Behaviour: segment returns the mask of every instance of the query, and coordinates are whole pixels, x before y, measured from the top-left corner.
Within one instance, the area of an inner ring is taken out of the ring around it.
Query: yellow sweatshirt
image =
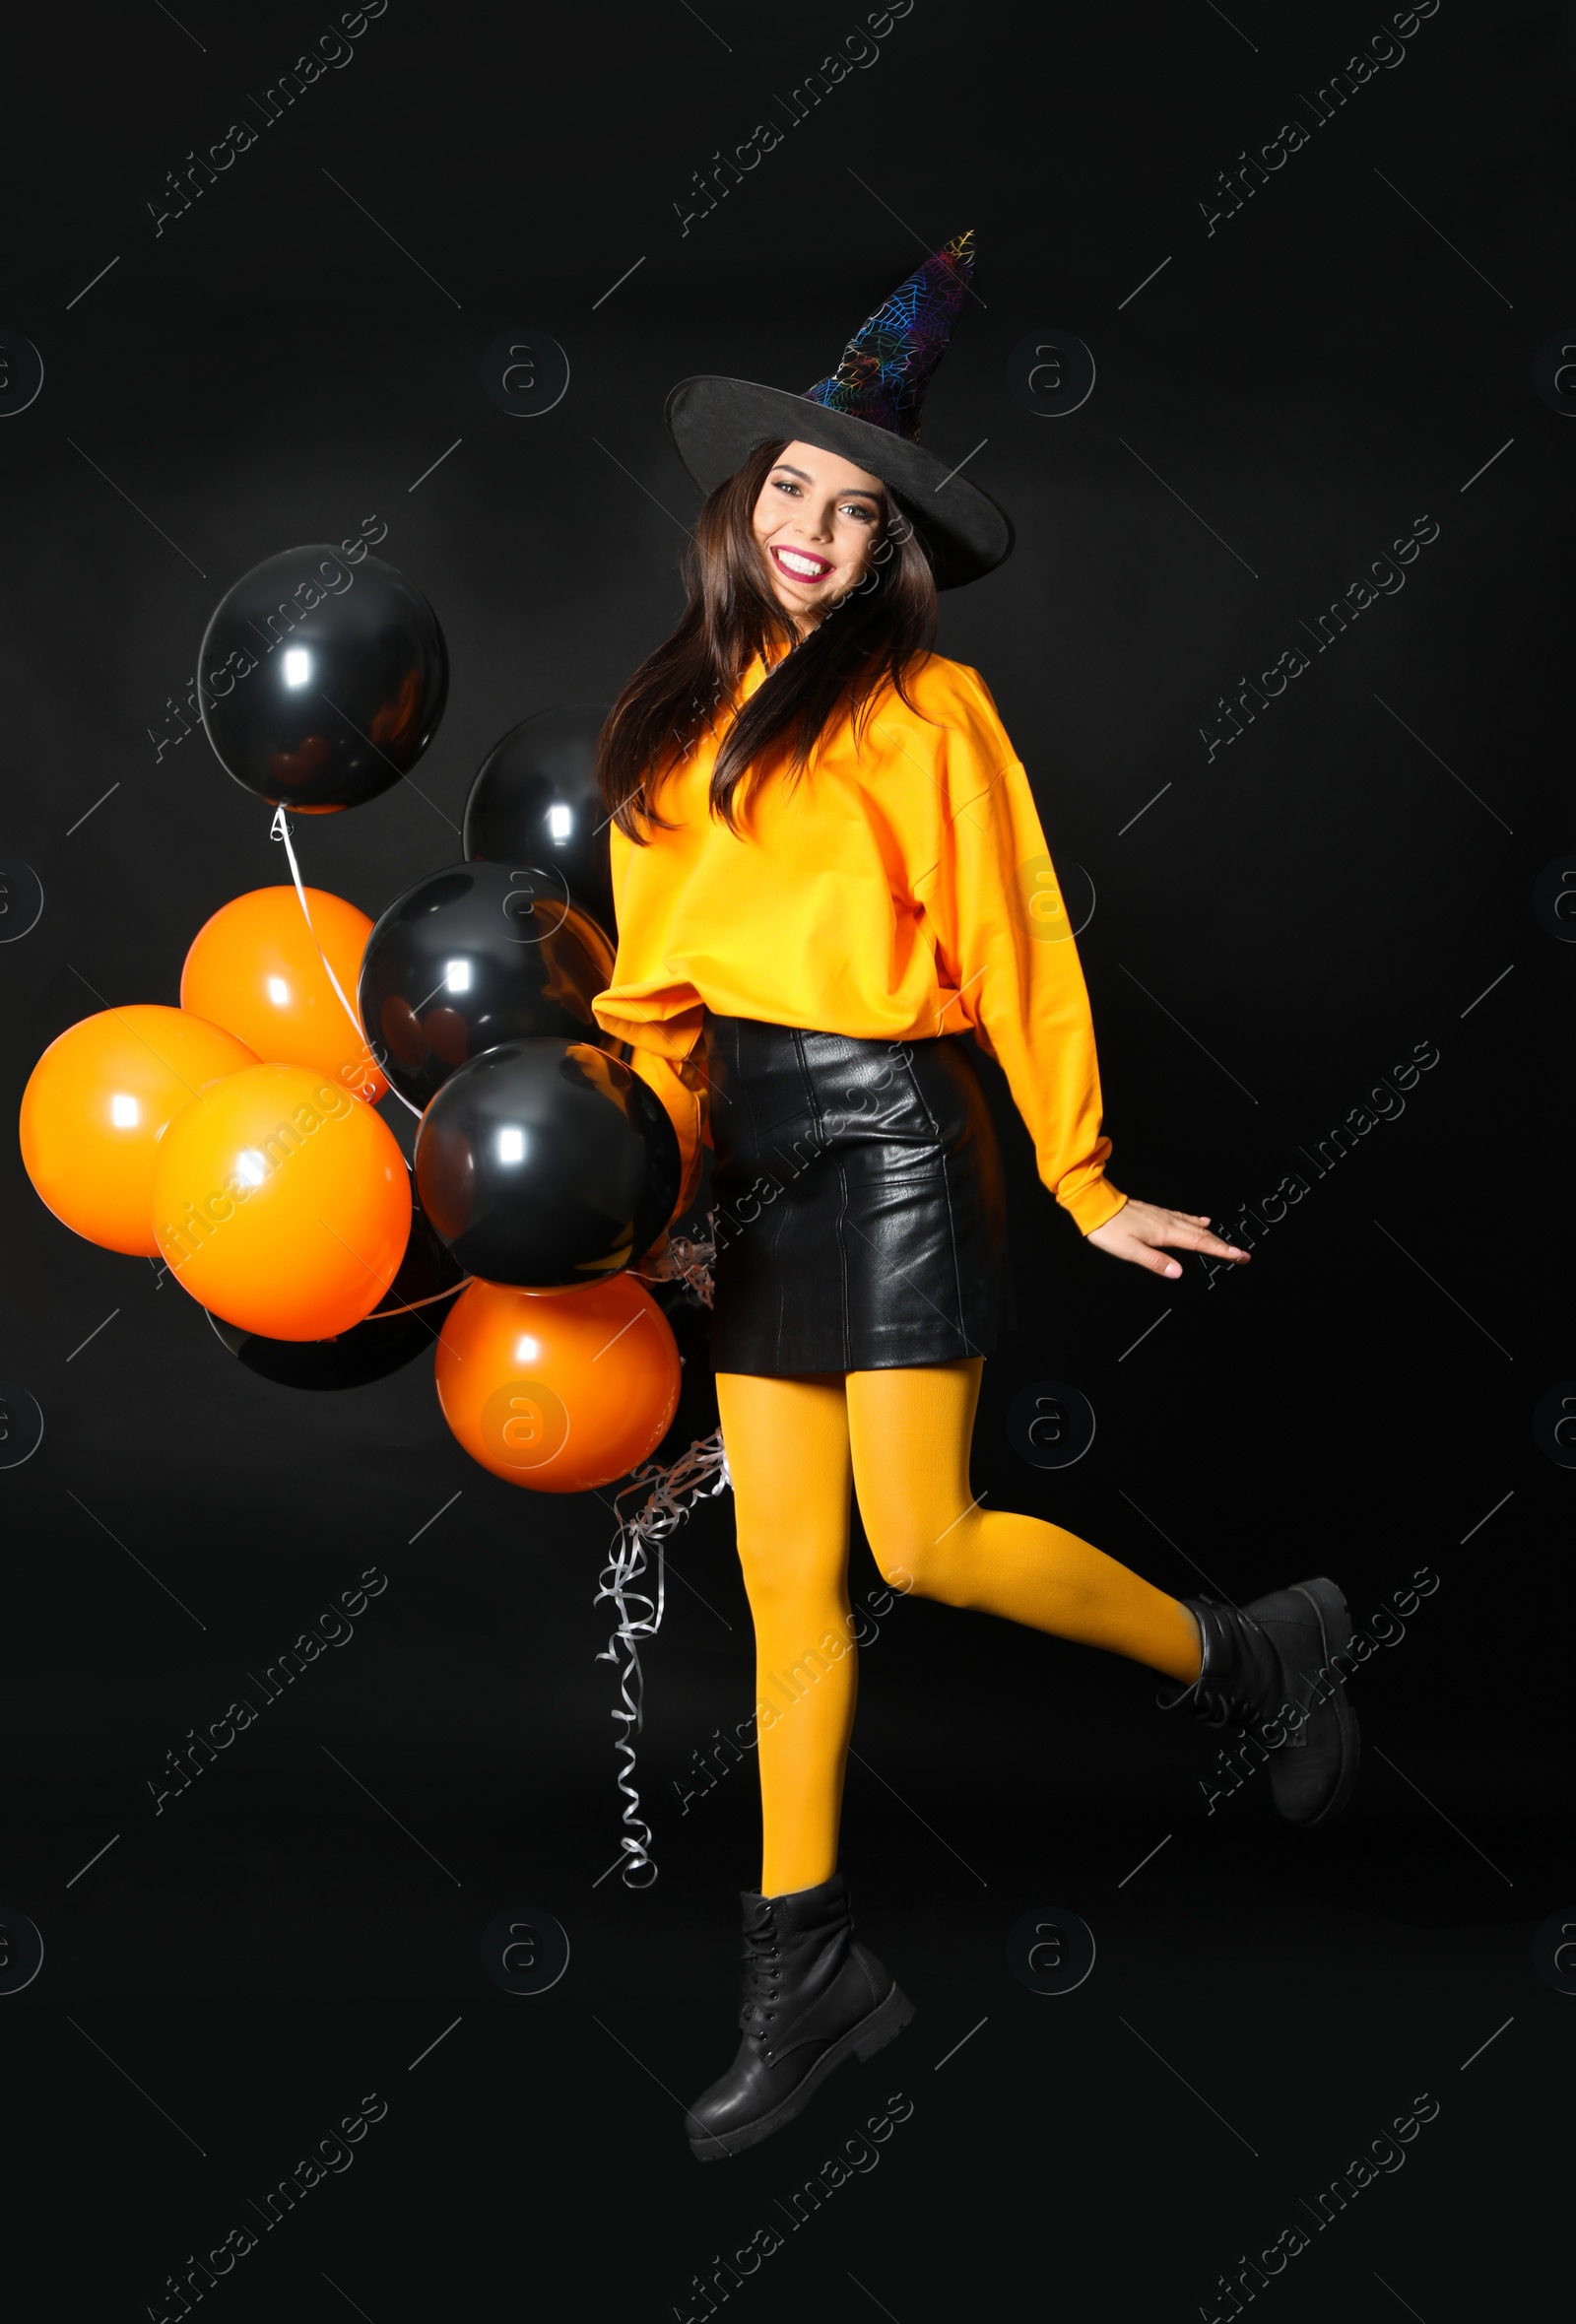
[[[975,670],[933,654],[909,678],[918,715],[884,687],[857,749],[847,716],[829,728],[798,782],[781,772],[757,787],[750,774],[734,795],[741,836],[708,812],[709,783],[726,714],[661,781],[654,804],[676,826],[637,847],[614,826],[610,849],[619,940],[612,984],[591,1003],[603,1029],[635,1045],[631,1064],[667,1106],[688,1165],[676,1216],[693,1200],[709,1131],[696,1047],[704,1011],[866,1038],[909,1040],[968,1030],[1000,1064],[1034,1142],[1039,1177],[1085,1234],[1114,1215],[1126,1198],[1108,1181],[1096,1049],[1084,975],[1029,786],[985,684]],[[758,661],[742,681],[742,702],[766,677]]]

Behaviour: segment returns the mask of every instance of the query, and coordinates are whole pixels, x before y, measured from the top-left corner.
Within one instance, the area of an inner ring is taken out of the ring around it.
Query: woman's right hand
[[[1210,1233],[1208,1215],[1187,1214],[1128,1197],[1120,1211],[1085,1236],[1085,1240],[1110,1255],[1171,1279],[1179,1279],[1183,1271],[1179,1263],[1162,1255],[1167,1247],[1199,1251],[1219,1258],[1247,1263],[1250,1253]]]

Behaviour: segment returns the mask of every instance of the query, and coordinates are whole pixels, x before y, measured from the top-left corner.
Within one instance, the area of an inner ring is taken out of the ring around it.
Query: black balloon
[[[327,543],[286,550],[255,566],[227,593],[209,622],[199,653],[201,714],[210,742],[231,777],[269,803],[310,813],[353,807],[383,792],[414,766],[437,728],[448,691],[448,658],[442,631],[427,600],[394,567],[363,553],[354,564]]]
[[[537,1038],[495,1046],[453,1073],[427,1107],[417,1135],[414,1166],[422,1204],[463,1271],[490,1282],[546,1289],[600,1281],[644,1254],[669,1222],[681,1188],[682,1162],[677,1135],[659,1099],[626,1065],[591,1044]]]
[[[711,1434],[721,1426],[711,1347],[712,1310],[680,1280],[646,1284],[663,1311],[678,1344],[682,1367],[679,1400],[667,1435],[648,1457],[664,1467],[682,1456],[693,1443]]]
[[[559,869],[570,891],[611,932],[615,927],[607,822],[595,776],[596,742],[608,709],[603,705],[573,703],[537,714],[513,728],[490,753],[475,780],[465,809],[463,845],[467,858],[530,863]]]
[[[281,1385],[313,1390],[333,1390],[364,1385],[388,1375],[433,1347],[443,1321],[463,1283],[460,1270],[424,1213],[413,1189],[413,1219],[406,1254],[386,1295],[369,1316],[339,1337],[315,1342],[281,1342],[247,1332],[211,1313],[208,1318],[220,1340],[246,1368]]]
[[[557,874],[520,865],[471,862],[427,876],[386,909],[367,938],[359,984],[360,1014],[379,1063],[402,1095],[424,1107],[460,1065],[504,1041],[541,1036],[612,1045],[593,1020],[591,998],[611,983],[614,961],[612,945],[590,915],[569,899]]]

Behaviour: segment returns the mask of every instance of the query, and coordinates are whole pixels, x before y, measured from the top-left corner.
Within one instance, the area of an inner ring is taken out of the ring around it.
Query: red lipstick
[[[797,571],[783,562],[783,552],[773,544],[770,551],[774,563],[786,578],[801,585],[813,585],[836,569],[832,562],[821,557],[816,553],[794,547],[789,548],[789,554],[817,567],[813,572]]]

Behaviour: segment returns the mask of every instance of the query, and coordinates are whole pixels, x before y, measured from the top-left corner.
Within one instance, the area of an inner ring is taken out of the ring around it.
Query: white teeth
[[[805,577],[819,577],[826,567],[808,559],[796,556],[792,551],[779,550],[778,555],[781,562],[792,571]]]

